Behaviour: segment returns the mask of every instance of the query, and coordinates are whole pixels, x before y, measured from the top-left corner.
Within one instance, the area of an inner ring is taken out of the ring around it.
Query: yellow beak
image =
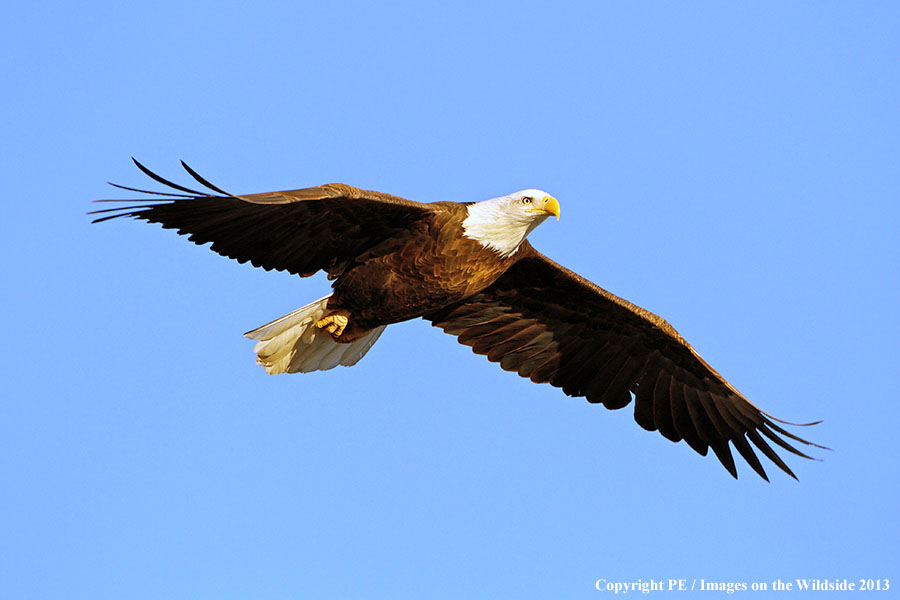
[[[542,201],[543,206],[540,210],[546,214],[555,216],[559,221],[560,215],[560,206],[558,201],[554,197],[550,196],[545,196]]]

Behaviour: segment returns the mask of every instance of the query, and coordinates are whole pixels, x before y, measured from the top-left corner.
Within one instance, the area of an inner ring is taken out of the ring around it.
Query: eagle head
[[[505,196],[467,205],[468,214],[463,223],[465,236],[475,240],[484,246],[493,250],[504,257],[511,256],[531,231],[552,215],[559,219],[560,206],[557,200],[545,192],[537,189],[527,189]]]

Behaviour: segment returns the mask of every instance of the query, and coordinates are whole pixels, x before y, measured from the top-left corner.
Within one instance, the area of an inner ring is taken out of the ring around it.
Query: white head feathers
[[[464,235],[497,252],[504,257],[512,255],[526,238],[529,233],[551,215],[559,217],[559,205],[556,199],[541,190],[527,189],[505,196],[467,205],[468,217],[463,221]]]

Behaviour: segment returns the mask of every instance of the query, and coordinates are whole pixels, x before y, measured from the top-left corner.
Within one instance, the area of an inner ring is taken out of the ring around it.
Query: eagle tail
[[[306,372],[331,369],[339,365],[353,366],[365,355],[381,334],[386,326],[376,327],[354,342],[348,343],[339,343],[326,331],[316,327],[316,323],[327,314],[327,302],[329,295],[243,335],[258,341],[253,350],[257,355],[257,363],[265,367],[266,372],[270,374]]]

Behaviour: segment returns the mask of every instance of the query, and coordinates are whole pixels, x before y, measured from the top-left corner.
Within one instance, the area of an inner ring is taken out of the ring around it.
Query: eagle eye
[[[530,204],[533,202],[533,198],[527,196],[522,198],[522,203],[526,204]]]

